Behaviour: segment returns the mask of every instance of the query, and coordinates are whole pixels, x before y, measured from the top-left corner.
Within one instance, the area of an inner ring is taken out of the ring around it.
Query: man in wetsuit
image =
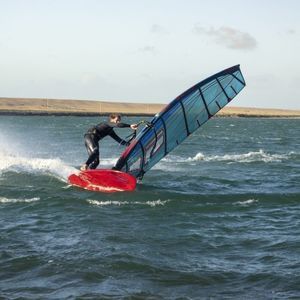
[[[89,129],[85,135],[84,134],[85,144],[86,148],[89,155],[88,159],[85,164],[82,165],[80,169],[82,170],[92,169],[96,169],[100,162],[99,157],[99,140],[100,140],[109,135],[111,137],[115,140],[122,145],[129,146],[129,143],[122,139],[114,132],[114,128],[126,128],[130,127],[132,130],[136,130],[138,126],[137,124],[129,124],[121,123],[121,116],[118,114],[111,114],[109,118],[109,122],[103,122]]]

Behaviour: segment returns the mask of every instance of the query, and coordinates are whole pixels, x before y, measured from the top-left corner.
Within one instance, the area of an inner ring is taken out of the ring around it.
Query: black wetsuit
[[[114,132],[113,128],[126,128],[131,126],[129,124],[121,123],[103,122],[89,129],[85,135],[84,134],[85,144],[89,157],[86,163],[89,169],[96,169],[100,162],[99,157],[99,140],[100,140],[109,135],[111,137],[115,140],[122,145],[127,145],[128,147],[129,143],[122,139]]]

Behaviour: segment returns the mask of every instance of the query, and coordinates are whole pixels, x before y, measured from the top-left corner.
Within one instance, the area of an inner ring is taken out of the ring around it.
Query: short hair
[[[110,120],[111,119],[115,119],[116,118],[121,119],[121,115],[119,114],[113,113],[109,115]]]

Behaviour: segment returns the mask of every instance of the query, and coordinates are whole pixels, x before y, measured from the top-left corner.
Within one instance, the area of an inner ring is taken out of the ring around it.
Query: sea
[[[109,194],[88,191],[68,185],[67,178],[88,158],[82,137],[88,128],[106,119],[105,117],[51,116],[0,116],[0,299],[300,299],[300,120],[279,118],[213,118],[194,133],[150,170],[138,184],[135,191]],[[101,168],[111,168],[125,148],[108,137],[101,141]],[[116,129],[118,135],[124,138],[131,133],[129,128]],[[134,123],[146,117],[125,117],[122,122]]]

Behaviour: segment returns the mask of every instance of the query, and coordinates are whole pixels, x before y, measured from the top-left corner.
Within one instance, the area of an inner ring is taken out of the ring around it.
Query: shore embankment
[[[134,103],[83,100],[53,99],[23,98],[8,98],[0,97],[0,115],[67,115],[88,116],[107,115],[111,113],[120,113],[124,115],[133,116],[137,115],[152,116],[161,111],[166,104]],[[219,116],[230,117],[281,117],[300,118],[300,110],[271,109],[265,108],[232,107],[231,107],[232,106],[223,108],[217,115]]]

